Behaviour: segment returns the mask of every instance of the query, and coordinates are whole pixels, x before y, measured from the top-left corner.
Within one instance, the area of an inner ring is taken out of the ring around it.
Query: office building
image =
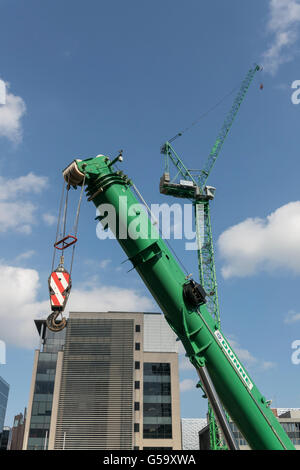
[[[291,440],[297,450],[300,450],[300,408],[274,408],[272,410],[274,414]],[[238,446],[240,450],[249,450],[250,448],[247,442],[244,437],[233,422],[229,422]],[[203,450],[209,450],[209,428],[208,426],[199,431],[200,449]]]
[[[23,446],[23,442],[24,434],[26,419],[26,409],[25,407],[24,413],[20,413],[14,417],[13,428],[12,426],[11,433],[9,446],[9,450],[22,450]]]
[[[2,432],[0,436],[0,450],[7,450],[9,449],[9,445],[11,433],[11,428],[7,426],[4,426],[2,430]]]
[[[278,419],[278,420],[295,446],[296,450],[300,450],[300,409],[292,409],[274,408],[272,410],[274,414]],[[250,448],[243,436],[234,424],[232,422],[232,428],[240,450],[249,450]]]
[[[200,450],[199,433],[200,431],[207,426],[207,419],[205,418],[193,419],[195,418],[182,418],[181,421],[182,443],[182,450]]]
[[[9,390],[9,385],[1,376],[0,379],[0,434],[2,433],[4,425],[6,412],[8,398]]]
[[[27,417],[25,425],[23,445],[23,449],[34,450],[40,450],[47,449],[52,408],[53,394],[57,363],[59,354],[63,350],[65,339],[66,329],[59,332],[53,332],[47,329],[45,320],[35,320],[36,327],[40,336],[40,346],[35,352],[32,378],[31,383],[28,407],[27,408]]]
[[[71,312],[66,328],[61,333],[53,333],[46,329],[44,321],[36,321],[36,325],[41,336],[41,348],[36,353],[23,448],[32,449],[147,449],[181,449],[180,405],[179,400],[178,358],[176,336],[167,324],[163,316],[159,314],[116,312],[91,313]]]

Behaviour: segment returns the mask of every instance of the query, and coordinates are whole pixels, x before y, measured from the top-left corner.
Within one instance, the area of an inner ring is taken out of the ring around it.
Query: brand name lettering
[[[254,387],[250,379],[243,368],[239,362],[237,358],[226,341],[218,329],[216,332],[215,330],[215,335],[222,348],[234,366],[237,371],[238,371],[239,375],[249,389],[250,390]]]

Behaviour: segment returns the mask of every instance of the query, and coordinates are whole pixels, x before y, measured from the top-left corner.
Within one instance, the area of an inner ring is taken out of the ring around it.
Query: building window
[[[135,370],[139,370],[140,368],[140,362],[139,361],[135,361]]]
[[[143,447],[143,450],[173,450],[173,448],[171,447]]]
[[[144,403],[143,406],[143,411],[144,417],[170,417],[171,415],[171,403]]]
[[[140,389],[140,381],[135,381],[135,387],[133,387],[137,390]]]
[[[141,330],[140,325],[138,324],[135,325],[135,330],[136,332],[140,332]]]
[[[139,447],[138,446],[134,446],[134,449],[132,450],[139,450]]]
[[[284,422],[280,421],[280,423],[286,432],[288,436],[291,440],[294,445],[300,445],[300,423],[298,422]]]
[[[139,423],[134,423],[134,432],[139,432]]]
[[[44,352],[40,352],[38,361],[36,379],[33,399],[27,448],[29,449],[43,450],[45,445],[45,439],[49,434],[52,405],[53,393],[55,377],[57,357],[57,353]],[[53,343],[49,345],[47,340],[47,345],[50,350],[53,347]]]
[[[144,381],[144,393],[145,395],[154,396],[170,396],[171,394],[171,385],[170,383],[156,382],[152,382],[154,383]]]
[[[143,439],[172,439],[172,418],[171,395],[171,376],[170,363],[144,363],[143,368],[143,378],[144,382],[143,389]]]
[[[135,411],[139,411],[140,409],[140,403],[138,402],[134,402],[134,409]]]
[[[170,364],[168,363],[144,363],[144,375],[149,376],[170,376]]]
[[[143,437],[146,439],[171,439],[172,437],[172,425],[170,424],[145,424],[144,422],[143,429]]]
[[[235,438],[237,442],[238,446],[247,446],[248,444],[244,437],[239,430],[235,424],[236,423],[231,422],[229,423],[232,430]]]
[[[135,349],[136,351],[140,351],[140,343],[135,343]]]

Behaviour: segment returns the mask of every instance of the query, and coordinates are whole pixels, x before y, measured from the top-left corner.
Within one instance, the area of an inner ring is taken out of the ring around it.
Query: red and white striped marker
[[[66,301],[67,295],[66,290],[70,284],[70,275],[66,272],[61,272],[55,271],[51,273],[49,280],[50,292],[50,300],[52,308],[58,310],[62,310]]]

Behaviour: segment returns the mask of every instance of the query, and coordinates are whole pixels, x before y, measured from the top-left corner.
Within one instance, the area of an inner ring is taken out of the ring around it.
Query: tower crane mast
[[[167,195],[192,200],[194,207],[196,234],[199,277],[200,282],[207,294],[207,309],[220,327],[220,317],[213,243],[210,213],[210,202],[214,197],[215,188],[205,185],[219,155],[226,138],[233,124],[242,103],[253,80],[256,73],[260,70],[260,66],[255,63],[254,67],[250,68],[240,86],[231,108],[226,117],[202,170],[189,170],[182,160],[177,154],[169,141],[164,144],[161,149],[161,153],[165,155],[165,170],[160,182],[160,192]],[[210,444],[212,449],[216,450],[225,448],[210,405],[208,409],[210,432]],[[170,163],[175,166],[177,173],[173,180],[170,179]],[[172,140],[181,135],[179,132]],[[178,177],[182,178],[178,183]]]

